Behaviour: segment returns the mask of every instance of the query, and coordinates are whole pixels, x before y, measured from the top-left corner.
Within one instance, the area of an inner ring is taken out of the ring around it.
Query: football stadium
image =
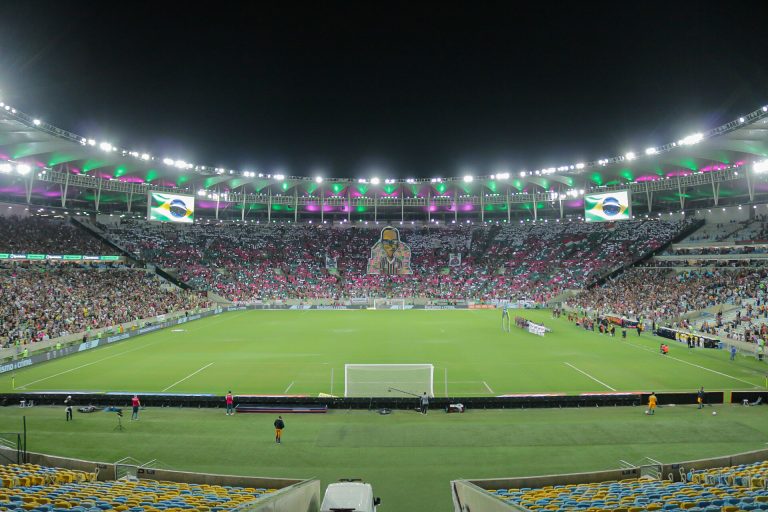
[[[763,4],[567,5],[411,4],[320,2],[305,8],[257,2],[199,7],[166,3],[120,5],[31,0],[3,3],[0,32],[0,511],[61,512],[510,512],[732,512],[768,510],[768,115]]]

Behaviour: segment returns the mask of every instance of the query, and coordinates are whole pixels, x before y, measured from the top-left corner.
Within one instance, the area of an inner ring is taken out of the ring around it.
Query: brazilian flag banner
[[[585,213],[585,220],[588,222],[610,222],[631,219],[631,207],[629,191],[625,190],[596,194],[586,195],[584,199]]]
[[[194,196],[181,195],[155,192],[149,192],[148,201],[148,220],[162,222],[185,223],[194,223],[194,214],[195,200]]]

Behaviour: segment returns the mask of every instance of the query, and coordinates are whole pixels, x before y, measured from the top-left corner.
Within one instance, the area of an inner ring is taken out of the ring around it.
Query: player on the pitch
[[[502,308],[502,330],[505,332],[510,332],[511,329],[510,318],[507,304],[504,304]]]

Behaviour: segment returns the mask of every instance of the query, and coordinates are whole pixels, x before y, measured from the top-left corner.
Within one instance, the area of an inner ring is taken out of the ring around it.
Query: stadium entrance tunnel
[[[492,397],[430,397],[429,410],[446,412],[451,404],[462,403],[467,410],[496,409],[562,408],[629,406],[639,406],[647,404],[650,393],[628,392],[624,393],[589,393],[577,395],[551,394],[521,394]],[[418,398],[391,397],[351,398],[325,397],[247,396],[235,396],[236,410],[240,412],[287,412],[320,413],[330,410],[356,409],[369,410],[389,409],[398,410],[417,410],[420,405]],[[0,394],[0,406],[17,406],[23,401],[41,405],[62,405],[67,396],[72,395],[76,407],[88,405],[99,407],[130,407],[133,394],[121,393],[87,393],[68,391]],[[143,407],[164,407],[225,408],[224,396],[201,394],[176,394],[146,393],[140,395]],[[660,406],[671,405],[689,405],[697,403],[697,393],[660,393],[656,395]],[[725,404],[725,393],[721,391],[705,392],[705,404]],[[756,399],[756,393],[751,393],[748,398],[752,401]]]

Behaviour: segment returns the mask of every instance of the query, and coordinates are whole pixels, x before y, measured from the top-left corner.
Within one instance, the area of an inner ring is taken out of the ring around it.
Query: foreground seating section
[[[719,511],[732,512],[756,510],[768,510],[768,461],[753,464],[688,472],[689,482],[676,482],[647,479],[635,479],[598,483],[548,486],[540,488],[500,489],[487,490],[488,492],[507,502],[532,511],[547,511],[558,512],[575,511],[596,512],[600,511],[635,512],[660,510],[666,512],[714,512]]]
[[[151,480],[97,482],[95,473],[90,473],[26,464],[0,466],[0,476],[3,486],[0,490],[0,510],[24,510],[44,512],[125,512],[145,512],[194,510],[204,512],[213,512],[229,510],[274,492],[276,489],[240,487],[155,481]]]

